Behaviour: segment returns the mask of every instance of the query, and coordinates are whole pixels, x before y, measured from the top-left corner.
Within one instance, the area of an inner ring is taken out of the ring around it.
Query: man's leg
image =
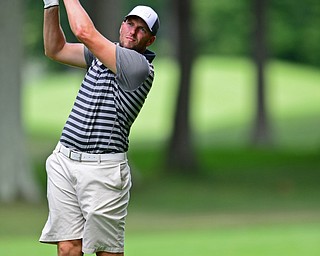
[[[58,256],[83,256],[82,249],[82,240],[71,240],[69,241],[64,241],[58,242]]]
[[[124,253],[115,253],[101,252],[97,252],[96,255],[99,256],[124,256]]]

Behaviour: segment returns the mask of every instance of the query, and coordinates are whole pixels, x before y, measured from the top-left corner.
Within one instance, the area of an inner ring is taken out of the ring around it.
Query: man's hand
[[[45,9],[53,6],[58,6],[59,4],[59,0],[43,0],[44,4],[44,7]]]

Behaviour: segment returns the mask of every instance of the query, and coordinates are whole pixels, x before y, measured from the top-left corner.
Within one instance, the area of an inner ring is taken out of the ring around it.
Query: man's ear
[[[156,39],[156,36],[152,36],[149,40],[146,45],[147,47],[153,44]]]
[[[121,34],[122,28],[123,25],[125,21],[123,21],[120,26],[119,30],[119,34]]]

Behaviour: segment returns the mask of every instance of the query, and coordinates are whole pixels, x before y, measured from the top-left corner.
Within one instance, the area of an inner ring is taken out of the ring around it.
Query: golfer
[[[89,16],[78,0],[63,0],[72,32],[81,43],[67,43],[59,21],[59,0],[44,0],[44,44],[46,56],[56,61],[69,65],[86,69],[87,71],[70,114],[64,127],[59,141],[54,151],[48,158],[46,163],[47,177],[47,194],[49,209],[49,215],[40,238],[40,242],[57,244],[59,256],[76,256],[95,253],[99,256],[118,255],[124,255],[124,242],[125,222],[131,184],[130,170],[127,159],[128,139],[130,128],[140,111],[151,88],[154,76],[154,69],[151,63],[156,55],[146,48],[154,43],[159,26],[158,16],[154,10],[146,6],[137,6],[126,16],[120,26],[119,44],[112,42],[97,31]]]

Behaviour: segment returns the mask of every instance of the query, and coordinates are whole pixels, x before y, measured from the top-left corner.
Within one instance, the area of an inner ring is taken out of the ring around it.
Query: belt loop
[[[101,156],[102,155],[98,154],[98,164],[102,163],[101,162]]]
[[[59,141],[56,148],[56,149],[58,153],[62,151],[61,150],[62,145]]]

